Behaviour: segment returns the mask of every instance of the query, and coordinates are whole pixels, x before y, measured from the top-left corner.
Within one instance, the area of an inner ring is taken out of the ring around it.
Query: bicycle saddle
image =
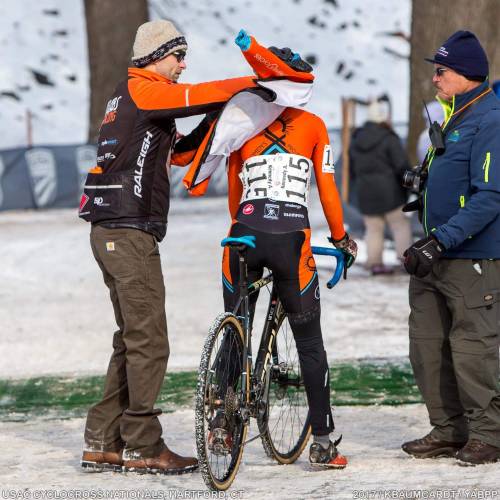
[[[255,243],[256,237],[252,235],[247,236],[235,237],[230,237],[224,238],[221,242],[221,246],[231,246],[236,247],[242,245],[247,247],[256,248],[256,244]]]

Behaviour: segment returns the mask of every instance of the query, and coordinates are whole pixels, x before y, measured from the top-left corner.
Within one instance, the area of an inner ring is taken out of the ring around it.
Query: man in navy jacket
[[[403,451],[420,458],[448,455],[468,464],[480,464],[500,460],[500,398],[499,375],[500,284],[500,102],[488,86],[488,59],[476,36],[468,31],[458,31],[450,37],[429,61],[434,64],[433,83],[437,90],[437,98],[443,107],[446,116],[440,131],[443,145],[430,148],[423,165],[424,176],[421,191],[421,215],[426,237],[413,244],[405,253],[405,267],[411,275],[409,290],[411,312],[409,320],[410,346],[410,359],[418,386],[426,404],[433,429],[423,438],[403,444]]]

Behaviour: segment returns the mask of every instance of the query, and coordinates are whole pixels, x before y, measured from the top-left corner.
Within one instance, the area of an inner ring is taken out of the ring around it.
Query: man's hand
[[[291,49],[287,47],[279,49],[279,48],[272,46],[267,49],[282,60],[289,66],[296,71],[303,72],[312,72],[313,69],[311,65],[302,59],[298,53],[294,53]]]
[[[404,267],[409,274],[422,278],[431,272],[433,264],[441,257],[444,248],[434,236],[430,236],[416,242],[404,252]]]
[[[350,237],[347,232],[346,232],[344,237],[339,240],[335,240],[330,237],[328,239],[336,248],[340,250],[344,253],[346,268],[349,268],[354,262],[356,258],[357,254],[357,243],[352,239]]]

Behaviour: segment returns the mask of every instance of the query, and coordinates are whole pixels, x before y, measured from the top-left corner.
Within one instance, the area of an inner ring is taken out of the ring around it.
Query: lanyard
[[[458,110],[453,113],[448,119],[446,125],[447,125],[451,122],[452,118],[461,113],[475,102],[484,96],[492,91],[492,90],[493,89],[489,88],[488,89],[467,103]]]

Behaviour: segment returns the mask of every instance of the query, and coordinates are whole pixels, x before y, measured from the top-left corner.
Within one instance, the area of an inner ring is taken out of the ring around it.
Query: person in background
[[[399,138],[390,126],[388,113],[382,103],[373,100],[368,107],[367,123],[353,132],[349,153],[351,172],[356,181],[359,207],[362,214],[366,230],[365,237],[367,249],[367,259],[366,266],[373,275],[392,273],[394,269],[383,264],[384,233],[386,222],[391,230],[395,243],[398,258],[402,259],[404,250],[411,244],[410,220],[402,213],[401,208],[406,203],[407,193],[402,186],[402,177],[405,170],[409,168],[409,161]]]

